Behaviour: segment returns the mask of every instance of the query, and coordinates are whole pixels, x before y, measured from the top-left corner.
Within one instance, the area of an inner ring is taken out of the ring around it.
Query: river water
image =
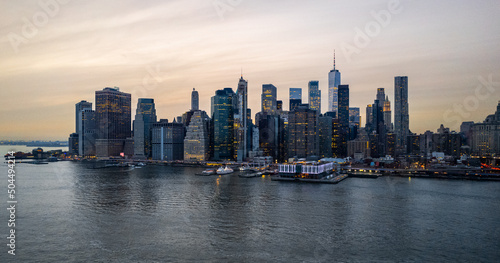
[[[500,258],[500,182],[485,182],[383,177],[376,179],[349,178],[336,185],[303,184],[271,181],[269,177],[241,178],[234,174],[219,176],[195,176],[203,169],[152,165],[141,168],[121,168],[89,169],[79,162],[59,162],[40,165],[22,163],[16,166],[16,257],[7,253],[8,220],[7,165],[2,161],[0,172],[4,178],[0,180],[0,197],[1,204],[0,231],[4,244],[0,252],[0,262],[395,262],[498,262]]]

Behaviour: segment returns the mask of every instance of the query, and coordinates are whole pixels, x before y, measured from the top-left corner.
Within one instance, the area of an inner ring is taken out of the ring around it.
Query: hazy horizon
[[[410,130],[415,133],[438,130],[440,123],[458,132],[461,121],[481,122],[490,114],[494,113],[499,100],[500,72],[500,5],[495,0],[475,1],[355,1],[345,2],[317,1],[310,3],[295,1],[234,1],[220,0],[130,1],[89,2],[48,0],[39,2],[27,1],[3,1],[3,14],[0,18],[0,56],[2,92],[0,99],[0,140],[66,140],[74,130],[75,104],[83,99],[95,103],[95,91],[116,86],[122,91],[132,94],[132,116],[133,120],[138,97],[155,99],[158,118],[172,120],[190,109],[191,92],[194,86],[200,95],[200,109],[210,112],[210,98],[216,90],[228,87],[236,89],[241,72],[249,84],[248,97],[253,119],[260,108],[262,84],[274,84],[278,89],[278,100],[283,100],[283,109],[288,110],[288,88],[303,88],[303,102],[308,102],[307,83],[318,79],[322,96],[322,113],[328,110],[328,73],[333,67],[333,50],[336,49],[336,67],[342,74],[342,84],[350,84],[350,107],[359,107],[364,127],[366,105],[373,103],[378,87],[385,88],[394,113],[394,76],[409,76],[409,96]]]

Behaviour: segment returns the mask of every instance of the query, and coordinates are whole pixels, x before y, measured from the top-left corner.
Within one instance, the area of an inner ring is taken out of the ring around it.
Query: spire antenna
[[[336,69],[335,56],[335,50],[334,48],[334,53],[333,66],[334,71]]]

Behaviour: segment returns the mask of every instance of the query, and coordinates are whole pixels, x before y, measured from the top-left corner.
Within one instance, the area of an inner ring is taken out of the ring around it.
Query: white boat
[[[214,169],[207,169],[203,171],[200,175],[211,175],[216,174],[216,170]]]
[[[227,167],[221,167],[217,169],[217,174],[221,175],[222,174],[229,174],[234,172],[234,170],[226,166]]]
[[[246,165],[239,167],[239,171],[251,171],[251,167],[247,165]]]

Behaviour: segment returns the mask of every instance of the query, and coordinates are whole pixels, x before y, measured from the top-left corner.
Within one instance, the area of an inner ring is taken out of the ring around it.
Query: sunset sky
[[[461,121],[482,122],[487,115],[495,112],[500,96],[500,5],[499,0],[481,1],[403,1],[340,1],[183,0],[165,1],[60,1],[52,0],[32,1],[2,1],[0,21],[0,139],[66,140],[75,127],[75,103],[85,100],[95,103],[95,91],[110,86],[132,94],[133,118],[138,97],[155,98],[158,118],[171,119],[189,110],[192,87],[199,91],[201,109],[210,112],[210,98],[216,90],[227,87],[236,88],[241,71],[249,83],[249,104],[253,116],[259,111],[262,84],[274,84],[278,89],[278,97],[288,110],[288,88],[303,88],[303,100],[307,101],[307,85],[310,80],[319,80],[322,97],[322,112],[327,111],[328,73],[332,68],[333,50],[336,49],[336,64],[342,75],[342,84],[350,84],[350,107],[360,107],[364,126],[366,105],[374,102],[377,88],[384,87],[393,104],[394,76],[409,76],[410,131],[420,133],[439,128],[440,123],[457,131]],[[460,113],[452,111],[465,105]]]

